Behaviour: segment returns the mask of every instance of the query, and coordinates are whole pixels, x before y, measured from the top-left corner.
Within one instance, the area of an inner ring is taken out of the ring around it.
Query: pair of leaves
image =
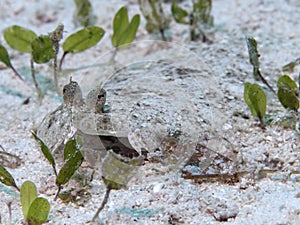
[[[15,25],[10,27],[9,27],[4,30],[4,37],[6,41],[10,47],[23,53],[31,53],[33,57],[34,62],[39,63],[45,63],[54,58],[55,54],[54,50],[53,43],[49,35],[42,35],[38,36],[32,31],[28,29]],[[63,45],[64,51],[70,53],[76,53],[81,52],[97,44],[101,39],[105,33],[103,29],[99,27],[95,26],[91,26],[83,29],[69,36],[65,41]],[[6,64],[7,66],[11,66],[8,54],[5,48],[0,46],[0,60]]]
[[[75,139],[72,139],[67,142],[65,147],[64,150],[64,158],[65,162],[63,166],[60,170],[57,176],[56,181],[56,186],[60,186],[67,183],[80,166],[82,163],[84,158],[77,144]]]
[[[64,159],[65,163],[62,167],[57,175],[56,180],[57,187],[67,183],[71,178],[78,168],[79,168],[83,161],[83,156],[79,149],[79,147],[77,144],[75,139],[70,139],[66,144],[64,150]],[[56,175],[55,162],[54,158],[49,149],[45,144],[36,134],[32,132],[32,133],[34,137],[40,144],[42,153],[49,162],[53,168]]]
[[[47,63],[50,59],[54,58],[53,44],[48,35],[44,35],[38,36],[32,31],[20,26],[14,25],[9,27],[4,30],[4,38],[7,43],[10,47],[23,53],[31,53],[33,57],[34,62],[39,63]],[[10,64],[7,59],[8,53],[6,57],[5,63],[8,67]],[[4,51],[4,55],[6,55],[5,53]]]
[[[112,45],[117,48],[121,47],[125,45],[128,45],[132,43],[136,35],[140,22],[140,17],[138,14],[134,15],[131,21],[129,23],[128,11],[126,7],[121,7],[118,11],[115,16],[113,22],[113,28]]]
[[[277,83],[278,89],[277,95],[279,100],[284,107],[291,110],[297,110],[299,107],[299,100],[297,96],[299,94],[297,85],[289,76],[285,75],[281,77],[280,78]]]
[[[49,212],[50,212],[50,205],[48,201],[44,198],[40,197],[38,197],[36,187],[34,183],[30,181],[26,181],[22,184],[20,192],[21,206],[22,204],[22,210],[25,220],[29,223],[27,224],[38,225],[43,224],[47,220]]]
[[[3,33],[4,37],[5,40],[10,47],[23,53],[31,53],[31,42],[36,38],[36,34],[32,31],[22,27],[15,25],[5,29]],[[0,45],[0,61],[4,63],[7,67],[14,69],[11,63],[11,62],[7,49],[2,45]]]
[[[252,113],[252,115],[258,117],[262,122],[262,119],[264,116],[266,112],[266,102],[267,104],[266,96],[264,92],[260,87],[258,84],[250,84],[248,81],[245,85],[244,90],[244,99],[246,103],[250,109]]]

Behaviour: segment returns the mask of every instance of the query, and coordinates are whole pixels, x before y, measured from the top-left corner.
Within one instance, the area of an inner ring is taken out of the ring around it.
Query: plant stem
[[[12,223],[12,211],[11,206],[12,202],[8,202],[7,204],[9,217],[9,224],[11,225]]]
[[[57,171],[54,165],[53,166],[53,170],[56,177],[57,177]]]
[[[42,97],[43,99],[43,94],[41,90],[38,85],[35,75],[34,63],[33,58],[32,56],[30,62],[31,73],[33,81],[35,87],[37,92],[38,98],[41,104]]]
[[[167,41],[164,30],[163,28],[159,28],[161,29],[159,30],[163,41]]]
[[[11,65],[11,67],[10,67],[18,78],[25,82],[24,78],[19,74],[15,68]]]
[[[17,189],[17,191],[21,192],[20,191],[20,188],[15,184],[13,187]]]
[[[98,217],[101,211],[102,211],[106,204],[107,204],[110,192],[112,189],[108,187],[106,188],[106,192],[103,200],[101,205],[98,209],[96,213],[91,221],[94,222]]]
[[[57,78],[58,72],[57,62],[57,58],[59,50],[59,43],[62,38],[63,38],[63,34],[64,26],[63,24],[59,24],[57,28],[52,32],[49,35],[50,38],[53,44],[54,56],[54,72],[53,70],[54,81],[57,93],[60,95]]]
[[[108,63],[111,64],[115,62],[115,58],[118,51],[118,47],[116,47]]]
[[[54,44],[54,52],[55,54],[54,59],[54,63],[53,74],[55,87],[58,94],[59,96],[60,94],[58,86],[58,82],[57,77],[58,73],[57,60],[58,50],[59,46]]]
[[[59,68],[58,66],[58,70],[60,73],[62,69],[62,65],[66,55],[67,55],[68,52],[64,52],[61,59],[60,58]]]
[[[260,116],[258,117],[260,122],[260,126],[264,131],[266,128],[266,126],[264,122],[262,117]]]
[[[272,87],[262,75],[259,69],[258,68],[257,73],[261,79],[264,84],[276,95],[276,93],[274,89]]]
[[[61,190],[62,190],[62,186],[58,186],[58,189],[56,194],[54,198],[54,201],[56,201],[59,195]]]

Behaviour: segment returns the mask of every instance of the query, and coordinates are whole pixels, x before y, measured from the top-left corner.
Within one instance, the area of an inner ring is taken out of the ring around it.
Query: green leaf
[[[173,18],[174,18],[177,23],[186,24],[190,23],[188,21],[188,19],[189,13],[178,5],[176,1],[173,1],[172,4],[171,9]]]
[[[245,85],[244,92],[244,99],[246,103],[250,109],[254,117],[255,116],[256,116],[261,119],[263,118],[266,112],[266,96],[264,92],[260,87],[259,85],[255,84],[251,84],[247,82]]]
[[[78,149],[65,163],[59,172],[57,176],[56,181],[57,186],[60,186],[68,182],[73,175],[80,166],[84,159],[82,154]]]
[[[298,89],[297,85],[294,80],[293,80],[287,75],[285,75],[280,77],[277,83],[278,88],[286,88],[294,91],[297,92],[297,87]]]
[[[128,44],[131,44],[135,38],[136,34],[137,31],[140,23],[140,17],[137,13],[132,19],[126,30],[122,33],[119,44],[120,48],[121,47],[124,45],[125,48]]]
[[[12,66],[11,64],[9,55],[6,49],[3,45],[0,45],[0,61],[4,63],[6,66],[11,68]]]
[[[27,220],[28,224],[35,225],[40,225],[46,222],[48,215],[50,211],[50,203],[45,198],[39,197],[32,202],[28,211],[27,218]]]
[[[20,199],[22,207],[22,211],[25,219],[26,221],[28,217],[28,212],[30,207],[32,203],[37,197],[37,192],[36,187],[34,183],[30,181],[25,181],[22,185],[20,191]]]
[[[249,59],[249,60],[253,67],[253,74],[255,79],[257,80],[258,78],[259,63],[259,56],[260,56],[257,49],[257,44],[256,40],[252,37],[246,37],[246,41],[248,49]]]
[[[248,107],[250,108],[252,115],[256,116],[255,112],[256,113],[252,106],[251,99],[250,101],[249,94],[249,90],[252,84],[248,82],[246,82],[244,86],[244,100]]]
[[[54,158],[49,149],[43,141],[33,132],[31,132],[34,137],[36,141],[40,143],[41,149],[42,152],[45,157],[49,162],[54,169],[55,167],[55,162]]]
[[[165,29],[169,29],[169,25],[171,21],[171,20],[164,15],[163,7],[162,5],[162,1],[160,0],[150,0],[152,1],[146,0],[139,0],[139,6],[140,10],[145,18],[147,22],[146,25],[146,29],[149,33],[156,32],[164,33]]]
[[[15,25],[5,29],[3,34],[5,40],[10,47],[21,52],[26,53],[31,53],[31,43],[34,38],[36,38],[36,34],[32,31],[28,29],[24,28],[20,26]]]
[[[198,1],[193,1],[193,12],[195,19],[200,21],[202,23],[207,24],[211,26],[213,25],[213,18],[211,15],[212,1],[210,0],[196,0]]]
[[[298,94],[298,90],[297,85],[289,76],[285,75],[281,77],[280,78],[277,83],[278,89],[277,95],[279,100],[283,106],[284,107],[293,110],[297,110],[299,107],[299,100],[297,96]]]
[[[8,186],[16,187],[17,189],[17,186],[14,179],[10,173],[0,164],[0,182]]]
[[[64,52],[69,53],[73,53],[73,54],[81,52],[96,45],[102,38],[105,32],[102,28],[95,26],[91,26],[80,30],[75,33],[70,35],[64,42],[62,46],[64,51]]]
[[[53,43],[48,35],[41,35],[34,39],[31,43],[32,53],[33,59],[35,63],[46,63],[48,62],[55,57],[55,51],[54,53]]]
[[[75,139],[69,139],[64,148],[64,161],[66,161],[72,157],[70,156],[73,156],[77,150],[77,143]]]
[[[115,15],[114,17],[113,24],[113,29],[112,44],[114,47],[118,47],[119,45],[119,41],[123,32],[127,29],[129,23],[128,12],[127,8],[125,7],[121,7]]]
[[[130,23],[129,24],[128,13],[126,6],[119,9],[114,18],[113,25],[113,30],[114,32],[112,38],[112,45],[117,48],[123,45],[127,45],[131,43],[134,39],[140,23],[140,17],[138,14],[134,15]]]
[[[283,72],[289,73],[293,73],[296,66],[300,64],[300,58],[297,58],[297,59],[283,66],[282,71],[283,69]]]
[[[92,5],[89,0],[75,0],[76,8],[75,12],[73,16],[73,20],[75,23],[76,26],[78,24],[85,27],[96,24],[95,23],[97,18],[93,13],[92,10]]]
[[[105,184],[107,188],[114,190],[119,190],[126,187],[126,185],[117,183],[111,180],[105,179],[107,178],[102,177],[103,181]]]
[[[135,174],[141,161],[141,158],[126,159],[112,151],[108,151],[108,152],[102,162],[102,175],[105,179],[103,180],[108,183],[106,185],[112,189],[118,189],[122,187],[126,187],[126,186],[129,181]]]

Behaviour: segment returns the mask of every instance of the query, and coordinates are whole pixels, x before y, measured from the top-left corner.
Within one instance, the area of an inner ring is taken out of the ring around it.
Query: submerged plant
[[[132,17],[131,21],[129,21],[128,12],[128,11],[126,7],[121,7],[115,15],[113,21],[113,35],[111,40],[112,44],[115,48],[115,51],[111,59],[114,60],[116,54],[119,49],[126,48],[128,45],[132,43],[135,38],[140,22],[140,16],[137,14]]]
[[[139,0],[139,4],[140,10],[145,18],[147,22],[146,25],[146,29],[149,33],[153,33],[157,32],[160,33],[162,40],[165,41],[167,40],[166,35],[166,31],[167,29],[168,31],[171,20],[166,17],[163,10],[162,1],[160,0]]]
[[[253,67],[253,75],[256,80],[261,80],[276,96],[276,92],[263,76],[260,71],[260,67],[259,60],[260,55],[259,55],[257,47],[257,41],[252,37],[247,36],[246,39],[246,41],[248,49],[249,56],[249,60]]]
[[[39,197],[38,196],[35,184],[33,182],[29,181],[25,181],[22,185],[20,191],[20,197],[22,208],[22,210],[24,218],[28,225],[40,225],[46,222],[50,211],[50,203],[45,198]]]
[[[200,38],[201,38],[204,43],[208,40],[206,33],[205,35],[205,27],[208,26],[213,26],[213,17],[211,14],[212,5],[212,1],[210,0],[194,0],[192,1],[193,5],[192,10],[188,11],[178,5],[178,0],[173,0],[171,9],[173,18],[174,18],[177,23],[189,25],[190,34],[190,38],[193,42],[194,41]]]
[[[266,105],[267,101],[266,96],[264,92],[260,87],[258,84],[252,84],[248,82],[247,82],[244,87],[244,99],[251,111],[253,116],[258,117],[261,127],[264,128],[265,126],[263,119],[264,115],[265,117],[266,109]]]
[[[40,100],[43,98],[43,94],[38,84],[35,76],[35,72],[34,63],[40,64],[49,62],[51,59],[55,58],[58,52],[56,41],[58,42],[61,38],[59,40],[59,36],[53,34],[61,34],[62,38],[62,32],[63,26],[59,25],[57,29],[48,35],[42,35],[38,36],[32,31],[26,28],[17,25],[13,25],[13,26],[6,28],[3,33],[5,40],[10,47],[22,53],[30,53],[30,63],[31,73],[32,79],[36,89],[38,97]],[[8,56],[5,56],[5,64],[14,70],[11,64]],[[58,75],[54,71],[54,78],[56,88],[57,86],[57,81],[56,76]],[[4,50],[4,56],[8,52]],[[56,39],[53,38],[56,37]]]
[[[80,150],[80,146],[79,146],[74,138],[71,138],[66,144],[64,148],[64,163],[58,173],[57,173],[55,160],[51,152],[44,142],[34,133],[32,131],[32,134],[37,142],[39,142],[41,149],[42,152],[45,157],[51,165],[54,171],[54,173],[56,177],[56,184],[58,188],[55,198],[55,200],[56,200],[60,193],[63,187],[63,185],[67,183],[82,164],[84,158]]]
[[[67,54],[76,54],[84,51],[94,46],[98,43],[99,43],[103,36],[104,36],[105,32],[101,27],[95,26],[89,26],[84,28],[83,28],[67,37],[67,39],[63,42],[62,46],[63,50],[64,51],[61,60],[60,58],[59,69],[57,70],[61,71],[63,62]]]
[[[277,95],[279,100],[284,108],[286,108],[290,110],[297,111],[299,107],[299,100],[298,98],[299,94],[299,90],[296,83],[290,77],[286,75],[282,76],[281,76],[277,83],[278,90]]]
[[[45,198],[39,197],[38,196],[35,184],[33,182],[29,181],[25,181],[20,188],[17,186],[15,181],[11,174],[1,165],[0,166],[0,182],[8,186],[14,187],[16,189],[20,192],[20,200],[21,202],[23,215],[27,225],[40,225],[46,222],[50,210],[50,206],[49,202]]]
[[[13,187],[19,191],[20,191],[20,190],[11,174],[0,164],[0,182],[7,186],[9,186]]]
[[[76,9],[73,15],[73,21],[76,27],[77,26],[79,25],[85,27],[95,25],[97,18],[93,13],[93,10],[92,5],[89,0],[74,0],[76,7]]]

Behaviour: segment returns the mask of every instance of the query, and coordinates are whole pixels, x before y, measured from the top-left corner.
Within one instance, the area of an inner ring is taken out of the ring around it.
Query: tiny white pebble
[[[153,193],[155,193],[155,194],[160,192],[161,190],[164,186],[164,184],[162,183],[158,183],[154,185],[153,189]]]

